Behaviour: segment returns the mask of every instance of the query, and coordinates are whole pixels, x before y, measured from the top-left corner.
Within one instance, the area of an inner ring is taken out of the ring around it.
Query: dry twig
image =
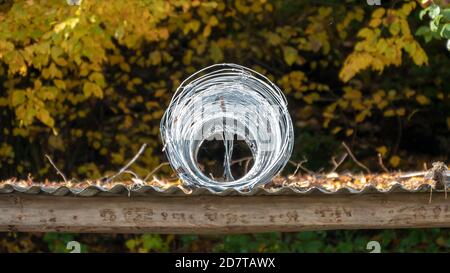
[[[342,142],[343,147],[345,148],[348,153],[355,163],[369,173],[371,173],[370,169],[364,165],[359,161],[356,158],[353,154],[350,149],[345,142]]]
[[[344,153],[336,163],[336,161],[334,155],[331,160],[331,161],[334,166],[332,170],[329,172],[331,173],[335,172],[340,165],[344,162],[348,155],[348,153]]]
[[[240,166],[242,162],[246,162],[245,165],[245,173],[248,173],[248,171],[250,164],[253,159],[253,157],[245,157],[235,160],[231,161],[230,166],[233,165],[237,163],[239,163]]]
[[[304,156],[303,160],[297,163],[297,162],[290,160],[289,159],[289,163],[295,166],[296,166],[297,170],[295,171],[293,177],[298,171],[298,169],[301,169],[308,173],[308,174],[312,175],[316,174],[314,172],[310,170],[303,166],[303,164],[308,162],[308,161]]]
[[[378,154],[378,162],[381,167],[382,168],[384,172],[389,173],[389,171],[385,166],[383,163],[382,155],[379,153]]]
[[[143,152],[145,149],[147,145],[148,144],[143,144],[135,156],[123,167],[119,170],[120,171],[106,180],[106,183],[110,182],[117,177],[127,170],[138,158]]]
[[[252,157],[245,157],[231,161],[230,165],[233,165],[237,163],[242,164],[240,163],[248,161],[254,158]]]
[[[171,164],[168,162],[164,162],[160,164],[149,173],[147,175],[144,179],[144,181],[147,181],[150,177],[151,176],[157,171],[164,166]]]
[[[245,173],[248,173],[248,171],[250,164],[251,163],[253,158],[252,158],[248,160],[247,159],[245,166]]]
[[[45,154],[47,155],[45,155],[48,160],[49,160],[50,164],[54,167],[57,172],[63,179],[67,184],[67,180],[65,176],[56,166],[52,160],[49,155]]]
[[[139,176],[135,173],[129,170],[127,170],[123,172],[126,173],[133,175],[135,179],[137,179],[141,180]]]

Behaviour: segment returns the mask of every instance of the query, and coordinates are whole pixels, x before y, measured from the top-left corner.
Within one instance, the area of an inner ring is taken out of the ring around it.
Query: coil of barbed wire
[[[189,186],[205,187],[213,191],[222,191],[228,188],[233,188],[239,191],[251,190],[256,186],[269,182],[281,171],[288,161],[291,155],[293,147],[293,126],[287,107],[287,100],[279,88],[263,75],[246,67],[234,64],[216,64],[198,71],[183,81],[176,91],[161,121],[160,130],[165,152],[172,167],[177,173],[181,180]],[[224,173],[225,181],[220,181],[208,176],[199,168],[198,159],[198,152],[203,142],[213,138],[223,140],[225,150],[224,159]],[[238,179],[234,178],[230,168],[233,151],[233,142],[235,138],[245,141],[251,151],[254,163],[248,172]]]

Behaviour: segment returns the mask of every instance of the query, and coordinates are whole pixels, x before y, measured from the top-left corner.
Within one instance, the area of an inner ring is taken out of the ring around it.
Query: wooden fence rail
[[[287,196],[180,196],[176,197],[156,196],[129,197],[123,196],[106,196],[86,197],[37,195],[13,193],[15,194],[0,194],[0,231],[50,232],[48,231],[87,233],[95,232],[102,233],[248,233],[278,231],[324,230],[337,229],[375,229],[398,228],[450,227],[450,199],[446,200],[441,192],[433,194],[433,200],[429,204],[429,194],[424,193],[350,194]]]

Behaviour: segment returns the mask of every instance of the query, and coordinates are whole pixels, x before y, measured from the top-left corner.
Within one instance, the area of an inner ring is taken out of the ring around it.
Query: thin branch
[[[67,184],[67,180],[65,176],[56,166],[52,160],[49,155],[45,154],[47,155],[45,155],[47,159],[48,159],[51,164],[55,169],[57,172],[57,174],[59,174]]]
[[[304,156],[303,160],[297,163],[297,162],[290,160],[289,159],[289,163],[295,166],[296,166],[297,170],[294,172],[294,176],[297,173],[298,169],[302,169],[303,170],[309,174],[313,175],[316,174],[312,171],[303,166],[303,164],[308,162],[308,161]]]
[[[424,171],[422,172],[415,172],[404,174],[399,176],[399,178],[403,178],[402,179],[414,177],[424,176],[428,173]]]
[[[141,178],[135,173],[129,170],[127,170],[123,172],[126,173],[133,175],[135,179],[141,180]]]
[[[149,173],[147,175],[144,179],[144,181],[147,181],[150,177],[151,176],[157,171],[164,166],[171,164],[168,162],[164,162],[160,164]]]
[[[389,171],[385,166],[383,163],[382,155],[379,153],[378,154],[378,162],[381,167],[382,168],[384,172],[389,173]]]
[[[301,165],[301,163],[297,164],[297,166],[294,172],[290,177],[289,175],[289,178],[293,178],[295,176],[299,169]]]
[[[345,142],[342,142],[343,147],[344,147],[354,162],[359,166],[365,170],[369,173],[371,173],[370,169],[364,165],[359,161],[356,158],[353,154],[350,149]]]
[[[135,177],[130,179],[133,181],[133,184],[127,187],[129,192],[129,197],[132,189],[136,187],[141,187],[145,186],[145,182],[135,173],[129,170],[127,170],[123,172],[126,173],[130,174],[134,176]]]
[[[138,158],[143,152],[145,149],[147,145],[148,144],[143,144],[135,156],[123,167],[119,170],[120,171],[106,180],[106,183],[110,182],[117,177],[127,170]]]
[[[241,166],[242,162],[245,162],[245,173],[248,173],[249,165],[250,167],[251,160],[253,160],[253,157],[245,157],[235,160],[231,161],[230,166],[231,166],[237,163]]]
[[[248,161],[254,158],[252,157],[245,157],[231,161],[230,165],[233,165],[237,163],[241,163],[245,161]]]
[[[247,175],[249,167],[251,162],[253,158],[251,158],[247,160],[245,166],[245,172]]]
[[[334,166],[332,170],[329,172],[331,173],[335,172],[340,165],[344,162],[348,155],[348,153],[344,153],[340,158],[338,162],[336,162],[334,155],[331,160],[331,161]]]
[[[298,163],[294,172],[290,177],[289,175],[289,178],[293,178],[296,174],[301,166],[302,163],[303,165],[303,161],[299,163]]]

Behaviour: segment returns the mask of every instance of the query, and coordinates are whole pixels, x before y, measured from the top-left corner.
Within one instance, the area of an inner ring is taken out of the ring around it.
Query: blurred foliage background
[[[59,179],[44,155],[49,154],[67,177],[95,179],[116,171],[145,143],[149,144],[145,153],[131,169],[143,177],[165,160],[159,136],[159,121],[175,89],[183,79],[200,68],[219,62],[233,62],[247,66],[262,73],[278,84],[288,97],[290,112],[295,125],[296,143],[292,159],[298,162],[305,157],[309,160],[304,166],[316,171],[331,167],[330,159],[342,152],[341,142],[345,140],[357,157],[374,171],[381,171],[376,157],[379,152],[390,170],[405,169],[422,169],[424,164],[437,160],[448,161],[450,152],[449,53],[445,44],[450,26],[449,1],[436,1],[439,11],[428,1],[382,1],[382,6],[368,5],[371,1],[305,0],[301,1],[237,0],[182,0],[80,1],[82,5],[69,5],[66,0],[0,0],[0,179],[33,176],[36,180]],[[447,230],[428,230],[304,232],[300,233],[216,236],[31,234],[0,234],[0,251],[65,251],[65,242],[76,238],[90,251],[364,251],[368,239],[380,240],[383,250],[400,251],[448,251],[449,235]],[[339,168],[360,171],[350,160]],[[169,175],[171,171],[167,166],[157,175]]]

